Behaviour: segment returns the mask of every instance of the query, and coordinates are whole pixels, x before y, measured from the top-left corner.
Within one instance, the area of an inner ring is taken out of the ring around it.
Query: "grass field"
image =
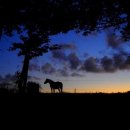
[[[114,124],[115,126],[119,126],[120,125],[119,121],[121,122],[127,119],[129,117],[130,106],[129,108],[130,100],[130,92],[122,93],[113,93],[109,94],[105,93],[59,93],[53,94],[49,93],[29,94],[21,94],[6,92],[2,92],[1,90],[0,95],[0,111],[6,113],[7,117],[9,118],[16,117],[16,119],[22,118],[23,119],[28,121],[33,119],[34,123],[34,125],[37,120],[41,122],[39,125],[40,125],[43,129],[46,124],[45,122],[54,122],[56,123],[54,127],[55,129],[58,126],[57,121],[61,123],[63,126],[67,126],[68,127],[73,124],[75,128],[78,124],[78,122],[83,123],[86,128],[91,127],[91,128],[95,127],[95,124],[95,123],[99,124],[95,128],[109,128]],[[116,122],[118,123],[116,125],[115,122]],[[127,118],[124,117],[128,116]],[[33,125],[32,122],[31,125]],[[48,124],[47,127],[49,127]]]

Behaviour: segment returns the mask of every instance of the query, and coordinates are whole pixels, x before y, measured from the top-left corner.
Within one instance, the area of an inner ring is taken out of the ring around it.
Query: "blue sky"
[[[79,71],[81,70],[80,64],[83,64],[87,58],[91,57],[89,61],[95,61],[94,58],[102,59],[105,56],[109,56],[114,54],[120,47],[113,48],[112,44],[108,45],[108,36],[105,31],[100,33],[94,33],[88,36],[82,36],[81,34],[77,34],[73,31],[71,31],[66,34],[60,34],[50,37],[51,41],[51,43],[72,45],[72,47],[65,49],[61,50],[59,54],[61,54],[61,56],[54,57],[54,53],[50,52],[40,57],[33,59],[30,64],[37,65],[40,69],[40,70],[36,71],[34,67],[34,70],[29,71],[29,76],[35,77],[39,78],[39,80],[35,78],[32,79],[40,83],[43,88],[43,91],[46,92],[50,91],[49,86],[50,85],[44,85],[43,83],[45,79],[46,78],[50,78],[54,80],[55,81],[62,81],[64,85],[64,91],[69,92],[74,92],[75,87],[78,93],[79,92],[107,92],[128,91],[130,88],[130,80],[129,82],[130,73],[129,69],[118,70],[113,72],[103,72],[101,73],[88,71],[88,73],[85,69],[84,71]],[[1,48],[0,55],[1,60],[0,69],[0,75],[4,77],[4,76],[8,74],[12,74],[13,75],[17,70],[21,69],[23,57],[18,57],[17,55],[17,51],[11,52],[7,50],[10,46],[12,42],[17,41],[19,41],[19,37],[18,39],[16,32],[15,35],[11,38],[6,37],[8,36],[3,36],[0,43]],[[121,46],[126,46],[126,48],[129,52],[128,42],[127,44],[121,44]],[[116,44],[115,40],[119,41],[115,38],[116,39],[109,38],[114,44]],[[74,69],[76,63],[81,63],[77,65],[75,69]],[[73,59],[73,57],[76,61],[75,65]],[[72,73],[76,75],[72,77]],[[70,56],[72,56],[72,60],[71,58]],[[41,69],[42,67],[45,69]],[[47,72],[43,72],[43,71],[43,70]],[[47,67],[50,66],[50,68]],[[67,74],[69,73],[70,75]]]
[[[75,44],[77,48],[77,52],[82,56],[83,54],[83,52],[87,54],[87,53],[92,56],[96,56],[101,54],[99,52],[104,50],[105,48],[106,50],[106,44],[104,44],[106,40],[106,38],[105,33],[95,34],[95,35],[93,34],[88,36],[84,36],[81,34],[77,34],[73,31],[71,31],[66,34],[58,34],[58,35],[54,37],[53,35],[52,40],[52,44],[53,42],[56,43],[70,43]]]

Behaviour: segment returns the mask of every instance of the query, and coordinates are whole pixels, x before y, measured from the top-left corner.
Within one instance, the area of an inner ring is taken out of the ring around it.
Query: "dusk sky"
[[[42,87],[44,92],[50,92],[49,84],[43,84],[46,78],[49,78],[55,81],[62,81],[64,86],[63,89],[64,92],[74,92],[75,87],[77,92],[122,92],[130,90],[130,65],[126,64],[126,62],[121,58],[127,54],[129,54],[130,46],[129,42],[125,43],[119,38],[112,34],[112,31],[108,31],[103,31],[99,33],[93,33],[88,36],[83,36],[72,31],[71,31],[66,34],[59,34],[55,36],[50,37],[51,40],[50,43],[55,44],[61,44],[63,49],[44,54],[43,56],[35,58],[36,59],[31,60],[29,71],[29,76],[28,80],[33,80],[39,83]],[[19,41],[19,39],[16,33],[14,33],[14,37],[10,38],[6,36],[3,36],[0,42],[0,56],[1,60],[0,69],[0,81],[9,81],[9,77],[13,76],[16,71],[21,69],[22,65],[23,57],[18,57],[17,54],[18,51],[9,51],[7,50],[11,45],[12,42]],[[118,57],[120,66],[115,64]],[[113,64],[114,61],[114,66]]]

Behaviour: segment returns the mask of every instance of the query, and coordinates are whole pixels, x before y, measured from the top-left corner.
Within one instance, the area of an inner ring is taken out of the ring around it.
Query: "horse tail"
[[[63,90],[63,84],[61,82],[61,94]]]

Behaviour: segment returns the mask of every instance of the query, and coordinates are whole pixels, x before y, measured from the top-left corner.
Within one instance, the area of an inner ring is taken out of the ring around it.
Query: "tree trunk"
[[[25,55],[24,60],[23,67],[21,73],[20,79],[18,85],[19,91],[20,93],[24,93],[26,88],[27,81],[28,73],[29,63],[29,59],[27,55]]]

